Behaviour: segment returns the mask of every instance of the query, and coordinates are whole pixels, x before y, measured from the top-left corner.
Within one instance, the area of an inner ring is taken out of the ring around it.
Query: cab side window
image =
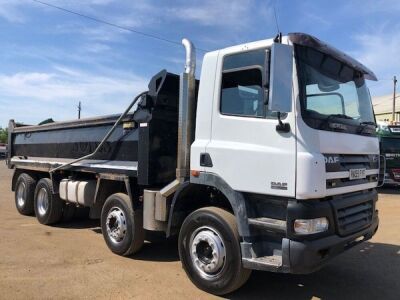
[[[256,117],[263,117],[265,114],[265,110],[263,82],[266,78],[263,74],[263,70],[266,63],[267,53],[265,49],[253,51],[226,56],[223,63],[223,70],[221,88],[220,110],[222,114],[239,116]]]
[[[262,82],[262,73],[260,68],[251,68],[242,70],[226,72],[223,73],[221,92],[221,113],[231,115],[261,117],[264,115],[264,107],[265,109]]]

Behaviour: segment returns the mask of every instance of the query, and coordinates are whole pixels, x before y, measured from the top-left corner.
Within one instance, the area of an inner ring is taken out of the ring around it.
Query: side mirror
[[[293,62],[293,47],[288,45],[278,43],[274,43],[271,48],[270,65],[269,95],[268,104],[268,109],[271,111],[275,111],[281,113],[287,113],[292,111],[292,84]]]

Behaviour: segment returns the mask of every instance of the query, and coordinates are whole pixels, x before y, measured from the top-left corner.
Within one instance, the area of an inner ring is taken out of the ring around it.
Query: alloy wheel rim
[[[117,207],[113,207],[109,212],[107,216],[106,223],[106,225],[107,233],[110,239],[113,243],[117,244],[121,243],[124,239],[126,235],[127,229],[126,218],[124,213],[121,209]]]
[[[226,258],[226,249],[223,240],[220,235],[216,230],[206,226],[197,229],[191,236],[190,241],[190,254],[192,262],[199,274],[204,278],[209,279],[217,277],[221,273],[225,266]]]
[[[17,189],[17,203],[19,207],[23,207],[24,206],[26,201],[25,198],[25,194],[26,186],[24,182],[20,182]]]
[[[38,193],[37,200],[38,205],[37,203],[38,212],[40,216],[44,216],[47,212],[49,207],[49,202],[47,190],[45,188],[41,188]]]

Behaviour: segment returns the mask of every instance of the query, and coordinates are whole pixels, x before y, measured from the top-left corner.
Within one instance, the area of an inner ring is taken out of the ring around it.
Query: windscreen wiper
[[[372,126],[376,127],[376,123],[372,121],[364,121],[359,123],[361,124],[359,125],[374,125]]]
[[[352,119],[353,121],[353,118],[344,114],[332,114],[330,115],[321,121],[320,128],[322,128],[328,124],[328,125],[334,129],[346,130],[347,129],[347,125],[339,123],[333,123],[336,125],[332,126],[330,125],[334,124],[329,122],[333,120],[332,119],[338,118],[347,119]]]
[[[353,118],[347,115],[343,114],[333,114],[328,117],[329,118],[334,117],[348,119],[353,119]]]
[[[359,131],[360,134],[364,133],[364,132],[366,128],[371,129],[366,133],[370,134],[374,133],[374,132],[376,128],[376,123],[372,121],[364,121],[359,123],[360,128]],[[370,126],[374,126],[374,128],[372,131]]]

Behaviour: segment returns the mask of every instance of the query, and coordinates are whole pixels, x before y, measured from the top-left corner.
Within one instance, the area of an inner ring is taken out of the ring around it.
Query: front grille
[[[337,172],[348,171],[351,169],[365,168],[366,169],[378,169],[379,164],[378,159],[378,155],[360,155],[338,154],[325,154],[325,160],[326,172]]]
[[[372,200],[364,203],[341,209],[337,211],[338,223],[338,229],[340,234],[345,234],[353,232],[367,226],[371,223],[373,214],[373,205]]]
[[[369,226],[372,222],[373,217],[374,213],[374,196],[372,196],[376,194],[370,193],[360,193],[352,194],[348,197],[344,197],[339,200],[333,200],[333,204],[335,211],[336,216],[337,228],[339,235],[344,236],[358,231],[364,228]]]
[[[367,175],[365,179],[351,180],[348,178],[326,179],[326,187],[327,189],[343,187],[355,185],[370,183],[377,182],[378,180],[378,176],[379,175],[376,174],[372,175]]]
[[[378,180],[378,175],[376,174],[379,167],[379,159],[378,155],[366,155],[332,154],[324,154],[325,158],[325,166],[327,174],[330,173],[350,172],[351,169],[365,169],[367,173],[365,178],[356,179],[350,180],[349,175],[346,175],[349,177],[343,177],[343,174],[338,174],[337,178],[330,176],[326,181],[326,188],[328,189],[358,185],[370,183],[376,183]]]

